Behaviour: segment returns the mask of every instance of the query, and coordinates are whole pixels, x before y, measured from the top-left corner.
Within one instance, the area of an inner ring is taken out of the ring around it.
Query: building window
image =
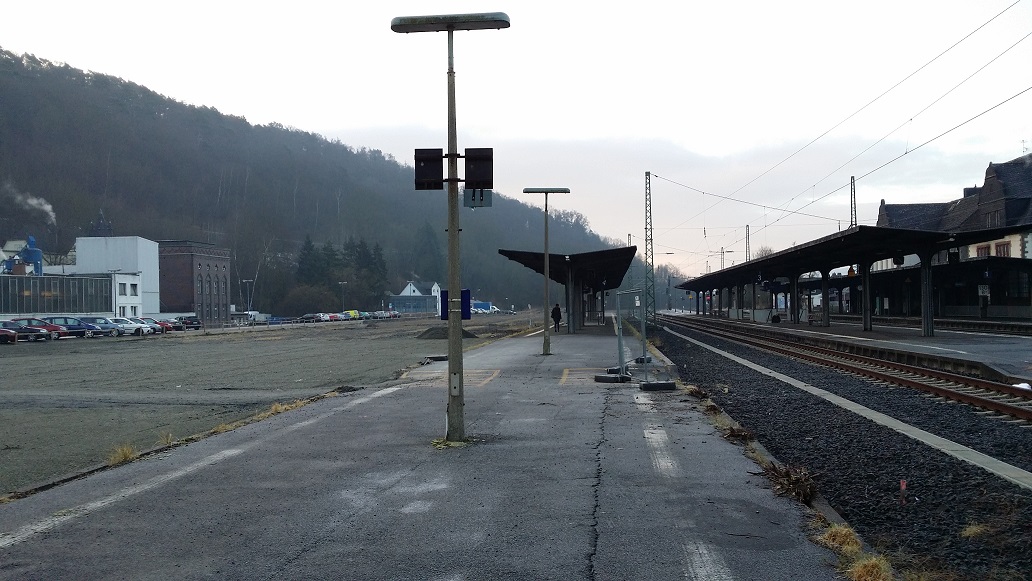
[[[1003,242],[1001,243],[995,243],[995,256],[1000,257],[1010,257],[1011,247],[1011,242]]]
[[[133,317],[138,316],[138,307],[136,306],[131,306],[131,312]]]
[[[125,296],[127,295],[126,288],[127,287],[126,283],[118,283],[118,292],[119,296]]]
[[[198,274],[197,281],[197,295],[199,296],[203,294],[203,281],[202,277]]]
[[[119,309],[119,316],[121,317],[125,317],[126,315],[126,307],[124,306],[120,306]]]
[[[990,245],[982,245],[977,247],[976,252],[978,257],[986,257],[990,256]]]
[[[133,296],[138,296],[138,284],[132,283],[130,285],[130,295]]]

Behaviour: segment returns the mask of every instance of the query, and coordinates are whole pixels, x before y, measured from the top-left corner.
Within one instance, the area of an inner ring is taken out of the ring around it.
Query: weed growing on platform
[[[171,446],[177,441],[171,432],[167,432],[160,434],[159,439],[157,444],[160,446],[164,446],[166,447]]]
[[[754,434],[750,431],[738,425],[732,425],[723,430],[723,437],[729,441],[742,442],[748,442],[754,440],[755,438]]]
[[[709,394],[704,390],[695,385],[686,385],[685,388],[686,393],[691,396],[701,400],[709,397]]]
[[[452,448],[461,448],[473,443],[473,438],[467,438],[463,441],[460,442],[450,441],[445,438],[438,438],[431,441],[431,445],[438,450],[442,450]]]
[[[107,461],[108,466],[116,466],[133,460],[139,456],[139,452],[132,444],[126,443],[115,448],[110,454]]]
[[[795,466],[785,466],[770,462],[763,466],[764,473],[772,483],[774,492],[779,495],[793,498],[807,504],[816,496],[816,485],[810,473],[805,467]]]

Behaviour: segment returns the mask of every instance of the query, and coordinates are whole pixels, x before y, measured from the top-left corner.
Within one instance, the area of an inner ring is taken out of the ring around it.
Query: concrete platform
[[[541,335],[500,340],[464,354],[465,420],[470,443],[455,448],[431,445],[444,434],[447,362],[430,362],[393,383],[332,397],[263,421],[0,506],[0,579],[107,578],[197,578],[508,579],[660,579],[802,581],[836,580],[834,555],[806,539],[807,511],[796,502],[775,496],[755,464],[717,433],[694,400],[679,392],[643,392],[634,384],[597,384],[593,376],[616,364],[616,337],[600,328],[595,332],[552,335],[552,356],[541,356]]]

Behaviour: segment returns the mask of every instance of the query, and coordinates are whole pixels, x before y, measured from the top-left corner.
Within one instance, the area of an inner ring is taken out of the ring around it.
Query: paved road
[[[772,495],[754,464],[718,435],[691,401],[681,394],[646,394],[629,385],[594,383],[593,376],[612,363],[615,340],[603,336],[561,335],[552,338],[553,356],[540,356],[540,337],[504,339],[466,354],[466,427],[474,442],[462,448],[435,449],[430,442],[444,433],[446,362],[413,369],[401,384],[346,393],[288,413],[4,505],[0,505],[0,579],[111,578],[156,579],[568,579],[819,580],[835,579],[832,554],[809,543],[802,531],[806,517],[798,505]]]

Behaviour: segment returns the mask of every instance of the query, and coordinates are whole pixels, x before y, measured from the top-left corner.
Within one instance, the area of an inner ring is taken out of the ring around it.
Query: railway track
[[[993,381],[854,354],[794,342],[791,338],[777,339],[750,334],[747,328],[732,329],[708,325],[702,322],[674,316],[657,315],[657,319],[664,324],[685,328],[836,369],[875,380],[913,389],[1027,422],[1032,424],[1032,391]]]

